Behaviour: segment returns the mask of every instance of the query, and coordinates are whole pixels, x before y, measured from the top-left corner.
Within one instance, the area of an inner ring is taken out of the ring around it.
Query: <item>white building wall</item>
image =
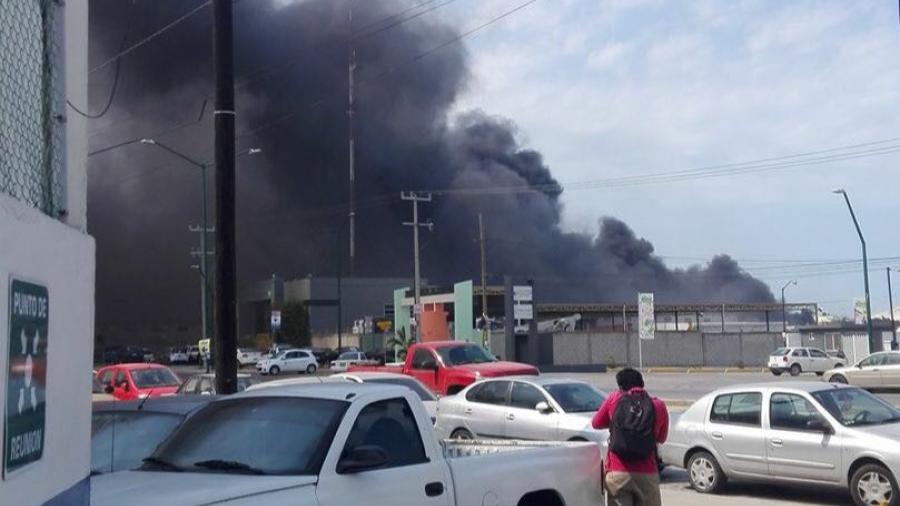
[[[50,300],[45,433],[42,459],[0,478],[0,505],[30,506],[42,504],[84,506],[89,504],[91,391],[89,374],[93,364],[95,246],[92,238],[86,234],[86,164],[87,142],[84,118],[69,112],[66,123],[66,170],[64,195],[67,214],[57,220],[0,192],[0,345],[0,410],[6,405],[7,364],[9,347],[9,283],[12,276],[47,286]],[[66,97],[76,104],[84,108],[87,95],[87,49],[88,0],[67,0],[65,4],[65,21]]]

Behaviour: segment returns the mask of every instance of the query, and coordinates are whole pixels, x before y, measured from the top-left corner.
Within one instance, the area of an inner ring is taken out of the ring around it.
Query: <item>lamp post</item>
[[[891,349],[895,351],[898,350],[898,346],[895,316],[894,315],[894,309],[892,296],[891,269],[890,267],[887,267],[887,280],[888,284],[889,306],[891,323],[892,337],[891,345]]]
[[[782,315],[783,329],[783,337],[787,338],[786,337],[787,332],[786,319],[786,306],[785,291],[790,285],[797,286],[797,280],[792,280],[787,283],[781,288]]]
[[[858,234],[862,248],[866,314],[866,323],[870,353],[881,351],[883,347],[881,341],[875,338],[872,327],[870,296],[867,259],[866,243],[847,192],[843,189],[836,189],[832,192],[843,196]]]
[[[161,142],[151,138],[142,138],[139,143],[157,147],[164,150],[201,170],[201,198],[202,202],[200,239],[201,247],[201,259],[199,263],[199,273],[201,278],[202,288],[201,308],[202,316],[202,324],[201,337],[206,340],[209,336],[209,322],[208,318],[209,294],[210,290],[208,276],[208,260],[207,235],[208,231],[207,172],[210,164],[205,162],[199,162]],[[237,156],[258,154],[263,151],[259,148],[250,148],[241,152]]]

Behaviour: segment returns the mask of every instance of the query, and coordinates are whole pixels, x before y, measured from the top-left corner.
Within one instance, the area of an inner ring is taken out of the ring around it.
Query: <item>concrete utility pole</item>
[[[210,286],[208,274],[208,257],[214,256],[214,252],[208,251],[207,244],[207,234],[215,231],[215,228],[208,228],[204,226],[206,221],[204,212],[204,223],[200,226],[189,226],[189,231],[193,233],[199,233],[200,241],[200,247],[199,251],[191,251],[191,257],[198,257],[198,263],[191,267],[198,269],[200,275],[201,293],[201,319],[202,325],[201,334],[201,338],[205,339],[209,338],[209,304]]]
[[[889,298],[890,316],[892,327],[892,336],[891,349],[895,351],[898,350],[898,345],[896,327],[896,323],[894,313],[894,309],[892,296],[891,269],[890,267],[886,267],[887,271],[888,291]]]
[[[485,231],[483,221],[483,216],[480,212],[478,216],[479,220],[480,252],[481,260],[481,278],[482,300],[482,319],[483,323],[482,334],[482,345],[489,348],[489,343],[490,329],[487,303],[486,266]]]
[[[787,334],[786,306],[785,291],[790,285],[797,286],[797,280],[792,280],[787,283],[781,288],[782,315],[783,329],[783,336],[786,340]]]
[[[433,196],[429,193],[401,192],[401,199],[405,201],[412,201],[413,205],[413,222],[404,222],[403,225],[413,227],[414,253],[414,314],[416,325],[416,331],[413,337],[418,341],[420,329],[419,328],[419,309],[421,297],[420,274],[419,243],[419,228],[422,227],[428,228],[430,232],[433,228],[433,223],[430,222],[420,223],[418,215],[418,202],[431,202]]]
[[[349,270],[351,277],[355,272],[355,142],[354,125],[355,103],[354,90],[355,86],[356,52],[353,43],[354,39],[353,30],[352,3],[350,1],[348,14],[349,30],[349,44],[348,87],[348,107],[347,112],[348,122],[349,152],[349,195],[348,204],[349,210],[348,214],[349,234]]]
[[[213,52],[215,69],[214,160],[216,171],[216,267],[215,286],[216,290],[215,335],[216,391],[221,394],[231,394],[237,392],[237,332],[236,309],[237,304],[235,214],[235,132],[233,30],[232,0],[213,0],[214,35]]]

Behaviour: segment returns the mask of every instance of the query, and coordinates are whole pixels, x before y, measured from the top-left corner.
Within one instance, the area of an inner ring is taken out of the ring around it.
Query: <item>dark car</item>
[[[174,396],[140,401],[98,402],[93,404],[91,440],[91,475],[135,469],[141,466],[144,458],[150,455],[163,440],[192,413],[212,400],[214,396]]]
[[[322,365],[329,363],[333,360],[337,358],[337,353],[333,350],[329,348],[323,347],[311,347],[307,348],[314,356],[319,364]]]

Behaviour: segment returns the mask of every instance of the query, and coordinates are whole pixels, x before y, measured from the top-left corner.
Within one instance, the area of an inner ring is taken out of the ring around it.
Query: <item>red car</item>
[[[141,399],[149,397],[158,397],[162,395],[175,393],[180,385],[180,381],[177,375],[170,369],[163,365],[148,363],[129,363],[104,367],[97,372],[97,379],[105,388],[106,392],[111,394],[118,400],[128,400]]]
[[[538,369],[527,364],[499,361],[480,345],[461,341],[442,341],[413,344],[409,347],[405,363],[402,367],[390,366],[375,367],[371,366],[351,366],[347,371],[378,371],[399,373],[415,377],[439,395],[453,395],[478,379],[490,377],[520,375],[539,375]]]

